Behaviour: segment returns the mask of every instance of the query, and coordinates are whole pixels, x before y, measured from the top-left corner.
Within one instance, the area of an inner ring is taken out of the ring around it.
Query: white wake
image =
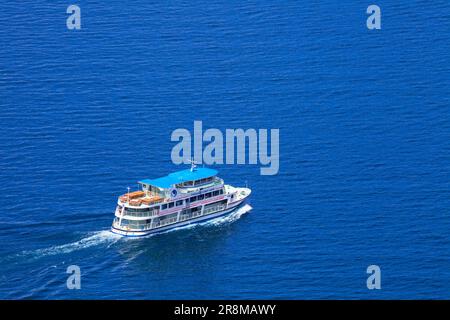
[[[102,244],[107,244],[111,245],[118,241],[122,237],[113,233],[108,230],[101,231],[95,232],[91,235],[74,242],[66,244],[54,246],[47,248],[39,249],[31,251],[26,251],[22,252],[22,255],[27,255],[31,254],[36,257],[42,257],[51,255],[64,254]]]
[[[65,254],[99,245],[108,245],[108,247],[112,245],[121,239],[133,240],[151,237],[153,233],[145,237],[127,238],[123,238],[122,236],[115,234],[108,230],[93,232],[92,234],[77,241],[66,244],[53,246],[48,248],[39,249],[30,251],[24,251],[19,255],[26,256],[30,255],[36,258],[39,258],[52,255]],[[183,230],[193,228],[199,226],[205,226],[210,225],[217,226],[226,223],[230,223],[236,221],[244,214],[248,212],[253,208],[247,204],[228,215],[203,222],[188,224],[190,225],[174,228],[160,233],[158,234],[163,234],[179,230]]]

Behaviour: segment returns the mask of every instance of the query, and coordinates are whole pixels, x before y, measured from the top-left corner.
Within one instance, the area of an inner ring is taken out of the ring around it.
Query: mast
[[[189,161],[188,159],[188,161],[191,165],[190,171],[193,172],[197,166],[195,165],[197,164],[192,157]]]

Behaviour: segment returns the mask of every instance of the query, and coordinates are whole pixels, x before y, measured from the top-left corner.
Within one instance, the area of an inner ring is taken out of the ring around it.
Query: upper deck
[[[148,185],[162,189],[168,189],[174,187],[180,187],[190,182],[191,182],[193,186],[196,182],[204,182],[204,180],[215,177],[218,173],[216,170],[207,168],[193,168],[179,171],[170,174],[166,176],[155,179],[145,179],[138,182],[143,185]]]
[[[191,169],[183,170],[172,173],[166,176],[154,179],[145,179],[138,182],[142,186],[142,190],[137,191],[125,194],[118,198],[120,203],[138,207],[142,205],[149,206],[180,197],[188,193],[199,191],[205,188],[209,189],[209,188],[214,186],[223,185],[223,180],[217,177],[218,172],[216,170],[207,168],[198,168],[192,167]]]

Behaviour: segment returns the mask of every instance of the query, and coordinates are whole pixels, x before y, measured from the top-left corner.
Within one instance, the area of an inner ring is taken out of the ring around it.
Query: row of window
[[[213,181],[214,178],[212,177],[208,177],[210,178],[206,178],[194,181],[189,181],[181,183],[180,186],[185,187],[197,186],[200,185],[208,183],[212,181]]]
[[[175,223],[177,220],[177,213],[169,215],[152,219],[142,220],[134,220],[122,219],[121,223],[121,227],[127,227],[133,229],[139,229],[143,230],[157,227],[172,223]],[[115,222],[118,223],[120,219],[116,218]]]
[[[133,208],[125,207],[125,211],[128,215],[137,216],[150,216],[156,214],[160,208],[160,207],[144,208]],[[192,203],[220,195],[224,193],[223,189],[214,191],[199,195],[191,197],[185,200],[187,204],[188,203]],[[164,210],[170,208],[181,206],[183,205],[184,200],[178,200],[170,203],[162,204],[161,206],[161,210]],[[121,211],[122,207],[118,205],[118,210]]]
[[[122,219],[121,226],[129,226],[130,228],[133,227],[138,227],[146,225],[151,223],[151,219],[143,220],[134,220]]]
[[[190,202],[191,203],[197,201],[199,201],[213,197],[224,194],[223,193],[223,189],[222,189],[211,192],[210,192],[196,196],[194,196],[188,199],[186,199],[186,202]]]
[[[198,201],[199,201],[213,197],[224,194],[223,193],[223,189],[222,189],[211,192],[210,192],[196,196],[191,197],[185,200],[187,204],[188,203],[192,203]],[[176,207],[183,205],[183,200],[178,200],[178,201],[165,204],[161,205],[161,210],[166,210],[164,209]]]

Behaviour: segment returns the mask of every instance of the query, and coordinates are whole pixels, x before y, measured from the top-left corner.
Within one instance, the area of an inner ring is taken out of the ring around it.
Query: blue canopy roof
[[[165,189],[172,187],[172,185],[181,183],[189,181],[197,180],[211,177],[216,176],[218,172],[216,170],[207,168],[196,168],[192,171],[189,169],[184,170],[175,172],[163,177],[155,179],[144,179],[138,183],[146,184],[154,186]]]

